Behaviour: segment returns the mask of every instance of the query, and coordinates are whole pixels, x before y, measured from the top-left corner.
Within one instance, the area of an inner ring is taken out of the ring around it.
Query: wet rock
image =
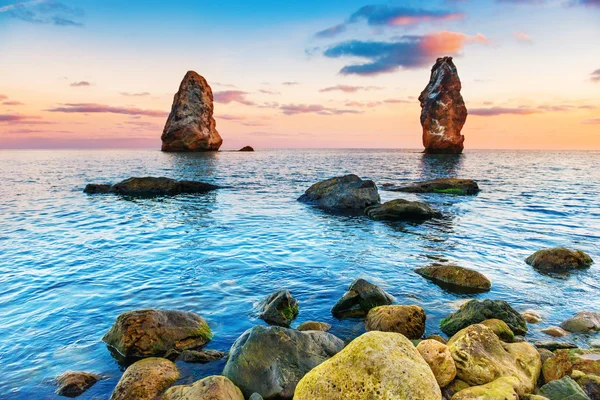
[[[343,341],[328,333],[320,331],[309,331],[305,332],[274,326],[255,326],[244,333],[232,346],[223,374],[241,389],[246,397],[256,392],[266,399],[280,398],[285,399],[291,399],[298,382],[306,373],[341,350],[344,346]]]
[[[591,400],[600,400],[600,376],[596,375],[590,375],[585,375],[576,379],[577,384],[578,384]]]
[[[90,194],[107,193],[111,193],[129,196],[170,196],[187,193],[191,194],[198,193],[205,193],[220,188],[217,186],[203,182],[193,181],[177,181],[169,178],[159,177],[133,177],[111,186],[107,185],[89,184],[85,187],[84,192]]]
[[[244,400],[244,396],[238,387],[237,387],[227,378],[223,376],[210,376],[195,382],[191,385],[184,385],[174,386],[168,389],[161,398],[161,400],[190,400],[194,399],[213,400]]]
[[[491,319],[483,321],[482,324],[491,329],[502,341],[510,343],[514,342],[514,334],[508,325],[504,321],[497,319]]]
[[[426,336],[426,340],[435,340],[443,344],[446,344],[447,342],[447,340],[439,335],[431,335],[427,337]]]
[[[434,282],[443,288],[451,291],[473,293],[489,291],[491,287],[491,281],[484,275],[476,271],[453,265],[435,265],[415,269],[416,273]]]
[[[451,400],[454,395],[455,394],[470,387],[470,385],[465,382],[458,379],[456,379],[453,381],[448,385],[443,388],[442,389],[443,400]]]
[[[101,375],[83,372],[69,371],[56,378],[57,387],[56,393],[61,396],[70,397],[77,397],[93,386],[98,380],[102,379]]]
[[[311,186],[297,201],[319,206],[328,209],[362,209],[379,203],[380,199],[377,188],[374,182],[369,180],[363,180],[355,175],[344,175],[346,176],[336,177],[319,182]]]
[[[431,71],[430,81],[419,97],[422,110],[420,119],[423,130],[423,143],[426,153],[462,153],[464,146],[464,136],[460,134],[467,117],[467,109],[460,93],[461,89],[461,84],[456,67],[450,57],[437,58],[437,60]]]
[[[542,321],[542,317],[540,313],[534,310],[526,310],[521,313],[521,314],[526,321],[527,322],[531,324],[535,324],[538,323]]]
[[[367,331],[377,331],[401,333],[409,339],[418,339],[423,336],[425,329],[426,313],[421,307],[413,305],[406,306],[402,305],[386,305],[372,308],[368,313],[365,322],[365,327]]]
[[[542,395],[550,400],[590,400],[589,398],[576,382],[566,375],[564,378],[547,383],[538,390],[538,395]]]
[[[592,265],[593,261],[589,255],[579,250],[572,250],[564,248],[551,248],[538,251],[525,259],[526,263],[543,272],[565,272],[577,269],[583,269],[588,268]]]
[[[365,209],[365,214],[370,218],[374,220],[397,221],[421,221],[440,216],[441,214],[430,207],[427,204],[415,201],[409,201],[402,199],[397,199],[385,203],[372,206]]]
[[[102,339],[106,343],[114,348],[124,357],[139,357],[164,356],[171,351],[181,352],[185,350],[200,349],[212,339],[212,332],[204,319],[195,313],[182,311],[146,309],[127,312],[119,315],[115,323]]]
[[[561,337],[569,335],[569,333],[563,329],[559,327],[555,326],[552,326],[545,329],[542,329],[541,332],[551,336],[554,337]]]
[[[242,152],[254,152],[254,148],[250,146],[245,146],[238,151]]]
[[[600,374],[600,350],[566,349],[561,349],[554,351],[555,356],[546,360],[542,370],[545,382],[549,382],[560,379],[565,376],[570,376],[574,370],[580,371],[586,374]]]
[[[187,363],[198,363],[203,364],[212,362],[217,361],[225,357],[225,353],[220,351],[212,350],[185,350],[175,356],[175,361],[179,361]],[[165,358],[171,358],[168,354]],[[170,354],[174,355],[177,353],[172,353]]]
[[[248,400],[263,400],[263,398],[260,394],[256,393],[253,393],[249,398]]]
[[[335,317],[340,318],[362,317],[366,315],[370,309],[379,306],[392,304],[395,298],[377,286],[363,279],[357,279],[349,286],[348,290],[341,299],[339,299],[332,309],[332,313]]]
[[[153,400],[160,395],[179,378],[179,371],[174,363],[164,358],[147,358],[134,363],[129,366],[119,381],[111,396],[111,400]]]
[[[593,332],[600,331],[600,312],[582,311],[571,318],[566,320],[561,323],[561,328],[569,332],[574,333],[589,333]]]
[[[313,330],[318,331],[322,331],[326,332],[330,330],[331,329],[331,325],[327,323],[321,322],[308,321],[299,325],[297,328],[300,331],[309,331]]]
[[[359,400],[384,398],[390,400],[426,399],[431,400],[441,400],[441,393],[434,375],[428,365],[409,340],[400,334],[388,332],[368,332],[353,340],[344,350],[316,367],[303,377],[297,387],[294,400],[313,400],[317,399],[340,400]]]
[[[470,387],[455,394],[451,400],[519,400],[520,398],[517,391],[519,384],[519,379],[512,377],[502,377],[483,385]]]
[[[216,123],[213,117],[213,93],[206,80],[194,71],[188,71],[180,85],[178,92],[174,96],[172,107],[161,137],[162,143],[162,151],[175,152],[183,152],[214,151],[218,150],[223,141],[216,129]]]
[[[435,340],[424,340],[417,345],[417,349],[423,358],[430,367],[440,387],[442,388],[448,385],[455,379],[457,371],[451,352],[447,346]]]
[[[505,301],[499,300],[491,300],[487,299],[482,301],[476,300],[472,300],[462,305],[460,309],[442,320],[440,326],[443,332],[450,336],[470,325],[479,323],[489,319],[499,319],[505,322],[515,334],[525,334],[527,331],[527,325],[522,316]]]
[[[87,184],[85,188],[84,189],[84,193],[93,194],[100,194],[109,193],[111,190],[111,185],[109,184]]]
[[[273,293],[259,303],[257,307],[259,313],[259,317],[269,324],[278,326],[289,327],[291,323],[297,316],[299,311],[298,307],[298,303],[296,299],[292,297],[291,293],[287,290],[281,290]]]
[[[388,186],[384,189],[388,191],[415,193],[434,193],[460,195],[476,195],[480,190],[477,183],[473,180],[469,179],[449,178],[440,178],[421,182],[417,182],[404,186]]]
[[[567,342],[560,342],[548,340],[538,340],[540,341],[535,341],[534,344],[537,348],[542,348],[547,349],[551,351],[554,351],[560,349],[574,349],[579,347],[576,344]]]

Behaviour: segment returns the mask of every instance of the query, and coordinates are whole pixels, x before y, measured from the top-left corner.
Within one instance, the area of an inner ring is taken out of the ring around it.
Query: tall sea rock
[[[212,151],[218,150],[223,141],[216,129],[216,123],[213,117],[213,93],[205,78],[193,71],[188,71],[180,85],[178,92],[175,94],[172,108],[161,137],[162,141],[162,151],[177,152],[189,152]]]
[[[467,109],[460,93],[461,83],[456,68],[451,57],[444,57],[437,60],[431,71],[430,81],[419,97],[422,110],[420,119],[423,130],[423,142],[426,153],[449,153],[454,154],[461,153],[463,149],[464,136],[460,134],[467,117]]]

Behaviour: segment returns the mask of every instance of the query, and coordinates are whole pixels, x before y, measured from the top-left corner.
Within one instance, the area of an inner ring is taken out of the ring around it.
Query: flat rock
[[[363,279],[356,279],[349,287],[347,292],[344,295],[334,306],[331,311],[336,318],[344,318],[361,317],[366,316],[370,309],[379,306],[392,304],[394,298],[379,287]]]
[[[600,331],[600,312],[581,311],[574,316],[562,322],[560,326],[565,330],[572,333],[588,333]]]
[[[297,300],[294,298],[288,290],[280,290],[273,293],[259,303],[257,307],[259,313],[259,317],[269,324],[278,326],[289,327],[291,323],[297,316],[299,312]]]
[[[212,362],[217,361],[225,357],[225,353],[220,351],[212,350],[184,350],[175,357],[175,361],[179,361],[187,363],[195,363],[204,364]],[[170,358],[167,354],[166,358]]]
[[[111,400],[154,400],[160,395],[179,378],[179,371],[174,363],[164,358],[156,358],[152,357],[138,361],[129,366],[119,381],[111,396]]]
[[[567,272],[572,270],[589,268],[593,263],[591,257],[582,251],[578,250],[572,250],[564,248],[551,248],[538,251],[526,258],[525,262],[538,270],[544,272]]]
[[[298,201],[322,207],[328,209],[362,209],[379,203],[380,199],[377,188],[374,182],[369,180],[363,180],[357,176],[352,174],[339,177],[336,177],[319,182],[311,186],[303,195],[298,198]]]
[[[210,376],[197,381],[190,385],[182,385],[174,386],[168,389],[161,398],[161,400],[191,400],[195,399],[202,400],[244,400],[244,396],[238,387],[237,387],[227,378],[223,376]]]
[[[102,379],[101,375],[84,372],[69,371],[56,378],[57,387],[56,393],[61,396],[70,397],[77,397],[93,386],[98,380]]]
[[[297,327],[297,330],[302,331],[308,331],[312,330],[328,332],[331,328],[331,325],[323,322],[308,321],[301,324]]]
[[[473,180],[469,179],[449,178],[440,178],[421,182],[417,182],[404,186],[395,186],[393,185],[385,187],[385,190],[389,191],[415,193],[435,193],[461,195],[476,195],[480,190],[477,183]]]
[[[372,308],[368,313],[365,322],[365,327],[367,331],[377,331],[401,333],[409,339],[418,339],[422,337],[425,331],[426,313],[421,307],[414,305],[385,305]]]
[[[416,273],[434,282],[443,288],[451,291],[460,292],[475,293],[489,291],[491,287],[491,281],[484,275],[476,271],[462,267],[453,265],[435,265],[415,269]]]
[[[179,181],[163,177],[132,177],[113,185],[95,184],[89,184],[85,187],[84,192],[90,194],[111,193],[129,196],[171,196],[181,194],[185,194],[206,193],[218,189],[218,186],[202,182],[185,180]]]
[[[551,400],[591,400],[574,380],[567,376],[566,376],[561,379],[550,382],[541,387],[537,393]]]
[[[440,216],[441,214],[433,209],[425,203],[414,201],[410,201],[402,199],[397,199],[384,203],[371,206],[365,209],[365,214],[370,218],[374,220],[397,221],[421,221]]]

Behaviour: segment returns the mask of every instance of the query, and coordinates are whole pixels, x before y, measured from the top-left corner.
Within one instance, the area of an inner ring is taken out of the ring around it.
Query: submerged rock
[[[330,330],[331,329],[331,325],[327,323],[321,322],[308,321],[301,324],[297,327],[297,330],[302,331],[309,331],[313,330],[318,331],[322,331],[326,332]]]
[[[551,400],[590,400],[590,399],[578,384],[574,380],[567,376],[563,377],[565,378],[544,384],[537,393]]]
[[[56,382],[58,386],[56,393],[61,396],[70,397],[77,397],[93,386],[98,380],[103,378],[99,375],[90,373],[82,372],[69,371],[56,378]]]
[[[89,194],[110,193],[131,196],[160,196],[167,195],[171,196],[186,193],[205,193],[219,188],[218,186],[198,181],[177,181],[169,178],[161,177],[132,177],[114,185],[94,184],[89,184],[85,187],[84,192]]]
[[[392,304],[395,298],[377,286],[363,279],[356,279],[349,287],[347,292],[337,302],[331,310],[333,315],[338,318],[348,318],[365,316],[372,308],[379,306]]]
[[[206,80],[194,71],[188,71],[180,85],[178,92],[174,96],[172,107],[161,137],[162,143],[162,151],[175,152],[183,152],[214,151],[218,150],[223,141],[216,129],[216,123],[213,117],[213,93]]]
[[[423,130],[423,143],[426,153],[462,153],[464,146],[464,137],[461,132],[467,117],[467,109],[460,93],[461,89],[461,84],[456,67],[453,62],[451,57],[438,58],[432,69],[429,83],[419,96],[419,100],[422,108],[420,120]]]
[[[238,151],[243,152],[253,152],[254,150],[254,148],[250,146],[245,146]]]
[[[237,387],[227,378],[223,376],[210,376],[197,381],[190,385],[182,385],[174,386],[168,389],[161,398],[161,400],[190,400],[194,399],[203,400],[244,400],[244,396],[238,387]]]
[[[427,204],[415,201],[410,201],[402,199],[397,199],[385,203],[372,206],[365,209],[365,214],[370,218],[374,220],[401,221],[406,221],[417,220],[417,221],[430,219],[441,215],[440,213],[434,210],[429,206]]]
[[[582,311],[570,318],[561,323],[561,327],[565,330],[572,333],[589,333],[593,332],[600,331],[600,312]]]
[[[600,350],[566,349],[561,349],[554,352],[555,356],[546,360],[543,366],[543,375],[546,382],[550,382],[572,374],[575,370],[580,371],[586,374],[593,374],[600,375]]]
[[[410,341],[401,334],[386,332],[368,332],[353,340],[343,351],[314,368],[302,378],[296,389],[294,400],[313,400],[317,399],[340,400],[357,400],[376,399],[399,400],[441,400],[441,393],[433,372]]]
[[[242,390],[246,397],[256,392],[266,399],[292,399],[297,383],[306,373],[344,348],[344,343],[336,337],[328,333],[320,331],[312,331],[302,332],[292,329],[274,326],[254,326],[237,339],[230,350],[228,361],[223,371],[223,375],[227,377]]]
[[[526,263],[543,272],[565,272],[577,269],[582,269],[589,268],[593,263],[591,257],[582,251],[578,250],[572,250],[564,248],[551,248],[538,251],[525,259]]]
[[[480,323],[488,319],[499,319],[505,322],[515,334],[519,335],[527,333],[527,325],[522,316],[505,301],[499,300],[491,300],[487,299],[482,301],[476,300],[471,300],[461,306],[459,310],[445,318],[440,322],[440,326],[443,332],[450,336],[470,325]]]
[[[450,384],[455,379],[457,371],[451,352],[447,346],[435,340],[424,340],[417,345],[417,349],[423,358],[430,367],[440,387],[442,388]]]
[[[480,190],[477,183],[470,179],[448,178],[440,178],[437,179],[414,183],[406,186],[388,186],[385,190],[398,192],[421,193],[435,193],[461,195],[476,195]]]
[[[369,311],[365,320],[365,327],[367,331],[373,331],[394,332],[402,334],[409,339],[418,339],[422,337],[425,331],[426,312],[421,307],[413,305],[406,306],[402,305],[385,305],[373,308]]]
[[[115,323],[102,339],[106,343],[114,348],[124,357],[140,357],[163,356],[172,351],[180,352],[186,350],[203,348],[212,338],[212,332],[204,319],[195,313],[182,311],[146,309],[127,312],[119,315]]]
[[[434,265],[415,269],[416,273],[438,284],[443,288],[453,291],[464,292],[482,292],[489,291],[491,287],[491,281],[484,275],[476,271],[453,265]]]
[[[174,363],[164,358],[146,358],[135,363],[129,366],[119,381],[111,396],[111,400],[154,400],[160,395],[179,378],[179,371]]]
[[[278,326],[289,327],[291,323],[297,316],[299,312],[297,300],[292,297],[291,293],[287,290],[281,290],[273,293],[263,300],[258,305],[259,317],[269,324]]]
[[[325,180],[312,185],[303,195],[298,198],[298,201],[315,205],[330,209],[364,209],[372,205],[380,203],[380,199],[377,188],[374,182],[370,180],[363,180],[357,176],[350,174]]]

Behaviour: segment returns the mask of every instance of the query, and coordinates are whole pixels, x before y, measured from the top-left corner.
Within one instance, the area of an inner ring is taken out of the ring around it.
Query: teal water
[[[346,340],[365,331],[360,320],[335,321],[329,310],[353,279],[361,276],[383,287],[402,304],[418,304],[427,311],[427,334],[439,333],[439,321],[467,297],[505,299],[520,311],[531,307],[543,313],[544,322],[530,326],[529,340],[544,338],[539,330],[558,323],[583,309],[600,310],[600,152],[469,151],[461,157],[431,156],[408,150],[266,150],[253,153],[173,154],[141,150],[65,151],[0,151],[0,399],[56,399],[52,378],[68,370],[83,370],[108,376],[80,398],[107,399],[123,371],[100,339],[121,312],[143,308],[183,309],[198,313],[208,321],[216,336],[207,348],[226,351],[243,331],[261,322],[252,314],[254,304],[274,290],[288,288],[300,303],[300,314],[293,326],[310,319],[332,323],[332,333]],[[332,215],[295,201],[308,186],[319,180],[352,172],[380,185],[449,176],[477,179],[483,192],[474,197],[435,194],[417,195],[379,191],[383,201],[399,198],[426,201],[442,211],[445,217],[421,224],[375,222],[359,216]],[[132,200],[109,195],[89,196],[81,192],[86,183],[113,183],[129,177],[148,175],[199,180],[229,187],[206,195]],[[494,283],[490,293],[466,296],[448,293],[412,272],[415,268],[444,259],[485,273]],[[551,246],[569,246],[587,251],[597,262],[588,270],[562,277],[542,276],[522,261],[535,250]],[[205,365],[179,365],[184,383],[222,371],[223,361]],[[574,339],[584,347],[589,336]]]

